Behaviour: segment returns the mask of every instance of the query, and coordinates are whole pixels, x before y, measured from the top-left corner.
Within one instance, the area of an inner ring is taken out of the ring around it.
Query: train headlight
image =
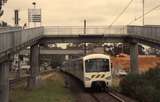
[[[106,77],[107,80],[111,80],[112,78],[112,76],[110,76]]]
[[[87,77],[85,77],[85,81],[90,81],[91,79]]]

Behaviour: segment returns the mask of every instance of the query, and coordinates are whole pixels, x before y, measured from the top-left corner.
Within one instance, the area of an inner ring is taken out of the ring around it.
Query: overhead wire
[[[144,17],[145,16],[151,13],[155,10],[159,8],[160,8],[160,4],[154,7],[148,11],[144,13]],[[127,25],[129,25],[136,21],[138,21],[138,20],[143,18],[143,16],[138,16],[140,17],[137,17],[133,20],[128,23]]]
[[[111,28],[113,24],[117,22],[120,17],[122,16],[132,3],[134,0],[130,0],[130,1],[122,11],[121,13],[120,11],[120,13],[112,22],[108,27],[110,28],[110,26]]]

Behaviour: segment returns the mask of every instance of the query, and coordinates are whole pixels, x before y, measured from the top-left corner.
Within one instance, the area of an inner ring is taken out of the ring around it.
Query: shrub
[[[145,73],[140,75],[138,74],[131,74],[131,73],[126,76],[120,83],[121,92],[134,98],[140,101],[141,102],[160,102],[160,68],[157,67],[157,68],[149,70],[149,71]]]
[[[151,80],[154,79],[160,78],[160,68],[159,67],[157,67],[153,69],[150,69],[148,72],[144,73],[144,76],[149,79]]]
[[[131,84],[135,84],[136,81],[138,81],[134,79],[138,79],[139,76],[137,75],[130,74],[128,75],[120,82],[120,86],[122,91],[124,94],[128,94],[132,96],[130,92],[130,91],[134,91],[132,90],[136,88],[134,88],[132,88],[137,86]]]
[[[151,82],[153,86],[160,90],[160,68],[158,67],[154,68],[156,69],[151,69],[147,72],[144,74],[145,78],[150,82]]]

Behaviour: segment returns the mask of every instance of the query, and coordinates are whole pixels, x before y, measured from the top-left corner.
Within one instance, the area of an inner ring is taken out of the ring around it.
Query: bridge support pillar
[[[31,65],[30,72],[30,79],[29,77],[28,87],[32,89],[32,88],[36,88],[39,87],[40,81],[40,71],[39,62],[40,48],[38,44],[31,46],[30,53],[30,67]]]
[[[9,71],[10,63],[9,62],[5,62],[1,64],[0,65],[0,102],[9,102],[9,81],[8,76],[9,78]]]
[[[138,74],[139,73],[138,60],[138,43],[130,43],[130,63],[131,73]]]

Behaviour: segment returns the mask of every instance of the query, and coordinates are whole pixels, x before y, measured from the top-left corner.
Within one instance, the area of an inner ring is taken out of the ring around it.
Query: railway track
[[[95,101],[96,102],[101,102],[101,100],[94,94],[90,94]]]
[[[111,92],[108,92],[109,95],[113,97],[119,102],[125,102],[125,100],[115,94]]]
[[[27,81],[30,76],[28,75],[29,76],[22,77],[18,79],[15,79],[9,80],[9,88],[11,89],[16,87],[14,86],[18,86],[17,85],[22,83],[24,82],[28,82]],[[49,75],[48,74],[53,72],[53,70],[50,70],[42,72],[39,74],[42,76]],[[20,86],[22,85],[18,85]],[[47,77],[48,77],[49,76],[47,76]],[[44,78],[44,79],[45,79],[46,78]],[[43,78],[43,77],[42,77],[42,78]]]
[[[15,88],[15,85],[16,87],[19,83],[19,87],[21,83],[27,81],[28,77],[27,75],[26,77],[22,77],[18,79],[9,80],[9,88],[11,89]]]
[[[96,102],[127,102],[125,100],[115,94],[111,92],[104,92],[102,93],[92,93],[90,94],[95,101]]]
[[[125,96],[122,95],[117,92],[113,91],[112,92],[112,88],[108,93],[107,90],[104,92],[97,92],[94,90],[89,90],[87,91],[83,89],[83,85],[76,79],[70,76],[69,76],[68,80],[71,80],[69,81],[71,84],[71,90],[77,94],[78,93],[80,93],[76,96],[78,97],[76,102],[137,102],[135,101],[130,101],[130,99],[125,97]]]

